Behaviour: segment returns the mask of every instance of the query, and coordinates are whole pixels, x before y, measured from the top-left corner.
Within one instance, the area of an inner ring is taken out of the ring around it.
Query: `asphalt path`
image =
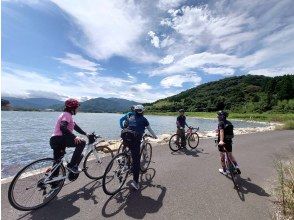
[[[1,195],[2,211],[1,215],[2,219],[53,219],[57,220],[64,219],[154,219],[271,219],[273,199],[271,192],[274,186],[276,175],[274,160],[278,158],[287,159],[294,156],[294,131],[274,131],[268,132],[235,136],[233,152],[239,163],[242,171],[241,176],[238,180],[239,190],[234,189],[232,181],[218,172],[219,165],[219,154],[212,139],[201,139],[200,144],[196,150],[183,150],[172,154],[167,145],[153,146],[153,160],[147,173],[141,176],[141,189],[137,191],[129,190],[130,176],[121,192],[112,197],[107,196],[103,192],[100,181],[91,181],[82,173],[77,181],[67,184],[56,198],[46,206],[36,211],[26,212],[18,211],[11,207],[7,198],[9,183],[2,182],[2,190]]]

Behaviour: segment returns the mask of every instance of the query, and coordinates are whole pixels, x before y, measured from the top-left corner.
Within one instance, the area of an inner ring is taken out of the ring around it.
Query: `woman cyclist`
[[[50,139],[50,145],[53,150],[53,156],[55,161],[58,162],[64,156],[66,147],[74,147],[75,149],[72,157],[70,162],[67,166],[71,172],[76,173],[82,172],[78,167],[79,164],[82,159],[82,153],[86,145],[86,141],[76,136],[73,132],[74,130],[83,135],[87,135],[87,133],[82,130],[73,120],[73,115],[76,115],[79,106],[79,102],[75,99],[72,98],[65,101],[65,105],[64,112],[58,117],[52,137]],[[58,170],[57,173],[58,176]]]
[[[139,183],[140,161],[140,147],[143,135],[145,131],[145,128],[147,128],[154,138],[157,139],[156,135],[151,128],[147,119],[143,116],[144,110],[144,106],[142,105],[136,105],[134,108],[134,113],[132,114],[127,118],[126,117],[127,122],[127,126],[122,132],[122,137],[124,141],[124,137],[129,136],[127,137],[131,140],[128,144],[131,151],[132,159],[133,163],[132,165],[133,177],[133,181],[131,184],[132,187],[137,190],[139,189]]]

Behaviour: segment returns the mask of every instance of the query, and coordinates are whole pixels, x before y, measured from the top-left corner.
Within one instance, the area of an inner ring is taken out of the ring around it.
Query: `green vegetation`
[[[147,108],[150,112],[176,112],[178,109],[183,108],[187,111],[192,112],[214,112],[223,109],[238,113],[262,113],[266,112],[271,113],[294,113],[294,75],[289,75],[274,77],[243,75],[245,76],[232,77],[217,81],[204,84],[180,93],[180,94],[156,101],[155,103],[146,104]]]
[[[288,125],[285,129],[291,129],[291,124],[293,130],[294,114],[292,113],[285,114],[279,113],[235,113],[229,112],[229,118],[232,119],[252,120],[256,121],[273,122],[280,122],[285,123],[285,126]],[[216,112],[186,112],[186,115],[191,117],[208,118],[216,118]],[[150,112],[150,111],[145,114],[158,115],[169,115],[173,116],[174,115],[178,115],[178,112]]]
[[[278,186],[275,191],[278,201],[278,203],[281,209],[284,216],[284,217],[289,218],[290,216],[290,220],[294,215],[294,165],[293,161],[286,162],[278,161],[276,164],[276,168],[278,175]]]

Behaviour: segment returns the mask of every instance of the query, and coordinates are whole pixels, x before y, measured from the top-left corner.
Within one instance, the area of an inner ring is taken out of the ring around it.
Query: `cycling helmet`
[[[183,109],[181,109],[177,112],[181,112],[179,113],[184,112],[186,111]]]
[[[71,98],[65,101],[65,107],[69,109],[77,109],[80,105],[79,101],[75,99]]]
[[[134,110],[138,113],[143,113],[145,109],[143,105],[136,105],[135,107],[134,105]]]
[[[217,112],[217,114],[219,119],[223,119],[227,118],[229,114],[227,112],[220,110],[222,111]]]

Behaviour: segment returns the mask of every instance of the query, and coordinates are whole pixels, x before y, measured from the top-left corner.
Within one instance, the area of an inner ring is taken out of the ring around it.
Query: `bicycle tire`
[[[54,159],[52,158],[44,158],[35,161],[29,164],[19,171],[13,179],[11,183],[10,184],[8,192],[8,199],[10,204],[16,209],[22,211],[29,211],[38,209],[44,206],[54,199],[63,187],[65,179],[63,179],[60,181],[60,185],[58,189],[56,189],[56,190],[49,199],[43,200],[46,201],[42,203],[32,207],[24,207],[26,206],[20,204],[15,200],[14,191],[16,184],[22,174],[25,174],[25,172],[29,167],[42,161],[52,161],[52,165],[54,161]],[[63,177],[64,176],[66,175],[66,171],[63,165],[61,163],[60,167],[60,171],[58,172],[62,172]],[[23,179],[27,178],[31,176],[35,176],[36,175],[32,175],[22,178]]]
[[[117,154],[119,154],[123,152],[125,147],[123,144],[124,143],[121,143],[117,151]]]
[[[180,136],[177,134],[173,134],[175,135],[172,135],[169,141],[169,148],[173,151],[175,152],[179,150],[180,148],[180,142],[178,144],[174,143],[173,144],[174,140],[173,139],[177,137],[178,136],[179,136],[178,139],[180,141]]]
[[[141,156],[142,158],[144,148],[149,148],[146,146],[149,146],[150,151],[147,152],[150,152],[148,156],[149,156],[149,161],[145,164],[147,164],[146,167],[147,168],[143,168],[141,164],[140,165],[140,171],[144,173],[145,172],[146,172],[149,167],[150,163],[151,163],[152,153],[152,145],[150,143],[146,143],[141,150],[140,157],[140,164],[141,162]]]
[[[188,144],[191,149],[196,149],[199,144],[199,136],[197,132],[194,132],[190,134],[188,138]],[[197,144],[192,146],[192,142],[191,144],[192,140],[191,139],[192,137],[195,138],[195,143]]]
[[[124,178],[121,182],[120,186],[115,190],[111,191],[108,189],[107,188],[107,184],[110,182],[107,182],[107,175],[111,169],[115,161],[116,160],[117,160],[121,157],[125,157],[127,160],[128,166],[130,166],[130,156],[126,153],[120,153],[113,157],[109,164],[108,165],[105,170],[105,172],[102,179],[102,187],[105,194],[110,195],[114,195],[120,191],[126,180],[130,171],[130,168],[126,173],[126,174]]]
[[[105,161],[101,167],[101,163],[96,167],[98,168],[97,172],[94,171],[90,172],[89,165],[90,161],[91,161],[91,155],[93,152],[93,150],[91,150],[86,156],[83,164],[84,172],[87,177],[94,180],[98,180],[102,178],[104,173],[103,165],[106,163],[108,164],[109,163]],[[108,152],[106,153],[111,155],[104,155],[106,156],[100,159],[109,159],[106,157],[111,156],[111,160],[112,159],[114,155],[112,150],[109,147],[105,146],[103,147],[95,147],[95,150],[104,152],[106,154],[105,152]],[[103,170],[102,171],[100,174],[99,170]],[[98,163],[95,161],[94,164]],[[89,159],[90,157],[90,160],[87,160]],[[95,155],[94,158],[95,159]]]

